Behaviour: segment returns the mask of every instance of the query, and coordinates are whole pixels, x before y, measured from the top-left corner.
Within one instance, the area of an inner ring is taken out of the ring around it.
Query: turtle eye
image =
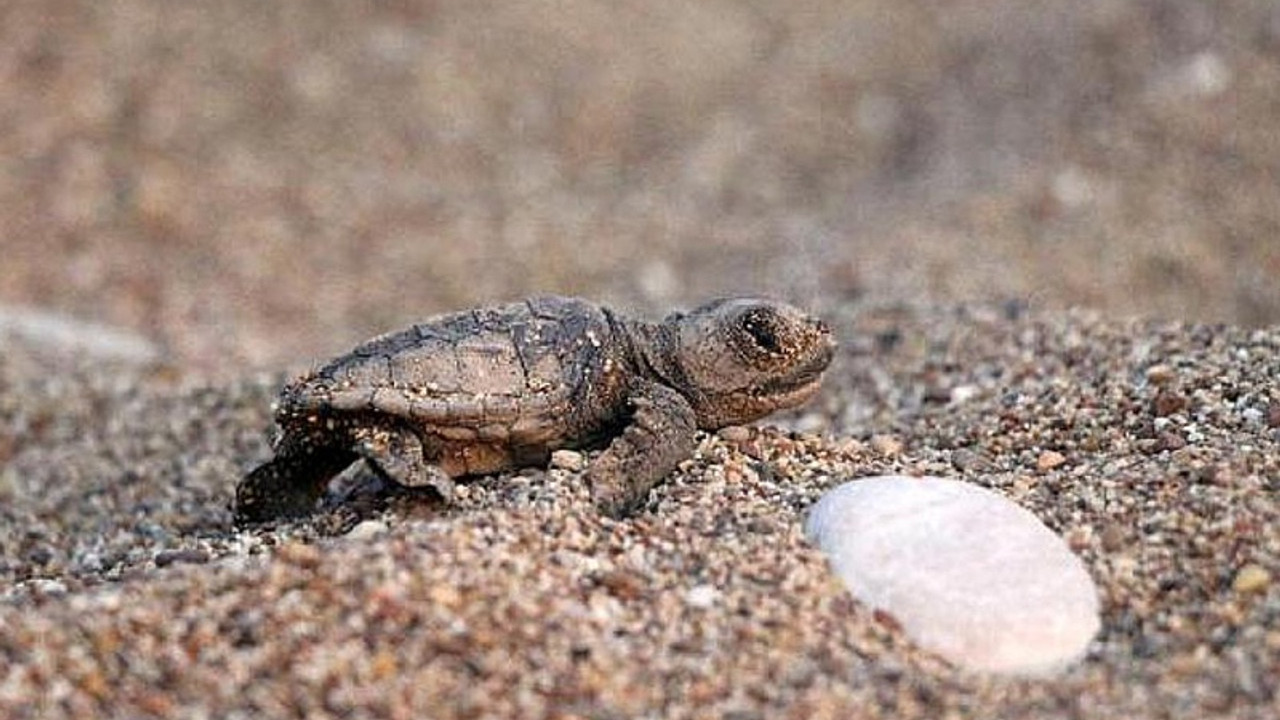
[[[741,322],[741,327],[752,340],[757,347],[771,354],[778,353],[781,349],[781,341],[776,331],[776,323],[772,313],[762,309],[754,309],[745,314]]]

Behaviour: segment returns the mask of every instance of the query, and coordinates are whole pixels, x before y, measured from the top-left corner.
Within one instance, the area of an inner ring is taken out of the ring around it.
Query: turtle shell
[[[354,421],[393,418],[404,422],[422,435],[450,443],[480,442],[510,446],[542,446],[593,435],[615,420],[625,396],[625,343],[607,311],[586,301],[546,296],[498,307],[477,309],[440,316],[401,331],[371,339],[283,390],[277,416],[286,433],[293,422],[339,417]]]

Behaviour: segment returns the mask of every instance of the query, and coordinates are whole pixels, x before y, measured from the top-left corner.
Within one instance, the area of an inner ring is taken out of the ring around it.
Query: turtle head
[[[736,298],[713,301],[686,314],[673,314],[663,321],[670,338],[672,381],[693,406],[700,429],[712,429],[756,420],[778,410],[800,405],[815,394],[836,347],[830,330],[824,322],[784,303],[754,298]]]

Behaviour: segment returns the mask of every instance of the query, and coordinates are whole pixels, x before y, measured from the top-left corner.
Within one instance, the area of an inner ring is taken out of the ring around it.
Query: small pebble
[[[210,558],[208,552],[197,548],[186,548],[182,549],[163,550],[155,554],[154,561],[158,568],[180,563],[201,564],[207,563]]]
[[[714,587],[709,585],[698,585],[689,589],[685,595],[685,602],[692,607],[703,609],[711,608],[714,605],[720,594],[718,590]]]
[[[952,389],[950,395],[950,402],[953,404],[963,404],[979,396],[981,392],[981,388],[978,385],[961,385]]]
[[[748,440],[751,435],[750,429],[744,426],[738,425],[733,425],[717,430],[717,435],[722,439],[729,442],[742,442]]]
[[[299,542],[289,542],[279,547],[276,554],[282,561],[299,567],[308,568],[317,566],[321,560],[321,553],[315,546]]]
[[[1188,405],[1186,397],[1176,392],[1165,389],[1162,389],[1156,396],[1152,403],[1152,412],[1157,417],[1164,417],[1184,411]]]
[[[1270,585],[1272,578],[1268,570],[1258,564],[1249,564],[1242,567],[1237,573],[1232,584],[1232,589],[1239,594],[1247,594],[1264,591]]]
[[[902,442],[892,436],[884,435],[876,435],[871,438],[870,444],[873,450],[880,455],[887,457],[893,457],[898,455],[903,451],[903,446]]]
[[[1037,459],[1037,467],[1042,473],[1056,468],[1064,464],[1067,459],[1062,453],[1050,450],[1042,452]]]
[[[1031,513],[990,490],[950,479],[883,476],[852,481],[827,492],[810,511],[805,530],[810,540],[827,553],[835,571],[855,597],[872,608],[892,615],[916,643],[963,667],[976,670],[1035,676],[1059,670],[1081,658],[1100,626],[1097,589],[1081,562],[1060,539]]]
[[[347,538],[356,541],[360,541],[372,539],[381,536],[389,530],[389,526],[385,522],[377,520],[364,520],[355,525],[346,535]]]
[[[1187,445],[1187,439],[1177,432],[1166,431],[1158,434],[1157,439],[1157,449],[1163,451],[1172,451],[1181,449]]]
[[[562,449],[554,451],[551,455],[550,462],[551,467],[558,469],[576,472],[582,470],[585,466],[585,459],[582,453],[575,451]]]
[[[952,452],[951,459],[952,465],[958,470],[963,471],[980,469],[989,464],[976,452],[962,448]]]
[[[30,587],[38,593],[51,596],[58,596],[66,594],[68,589],[65,583],[57,580],[42,578],[37,578],[30,581]]]
[[[1146,374],[1147,379],[1152,385],[1162,386],[1171,383],[1176,377],[1176,373],[1172,367],[1162,364],[1154,365],[1147,369]]]
[[[1121,549],[1125,545],[1126,532],[1124,528],[1118,524],[1113,523],[1107,525],[1101,533],[1100,540],[1103,550],[1110,552],[1115,552]]]

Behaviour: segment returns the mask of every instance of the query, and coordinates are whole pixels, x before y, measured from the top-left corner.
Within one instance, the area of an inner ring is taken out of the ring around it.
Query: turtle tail
[[[239,528],[266,523],[274,520],[304,517],[313,513],[330,480],[359,457],[348,450],[311,448],[309,452],[296,454],[279,454],[274,459],[259,466],[243,478],[237,486],[234,504],[234,523]]]

